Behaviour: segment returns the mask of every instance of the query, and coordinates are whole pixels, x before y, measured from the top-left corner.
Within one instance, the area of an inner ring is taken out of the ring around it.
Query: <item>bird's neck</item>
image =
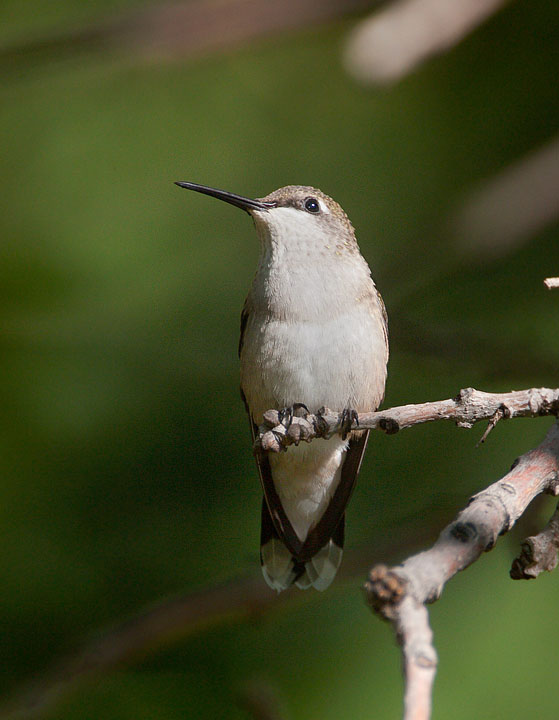
[[[272,316],[288,320],[311,321],[327,316],[331,317],[348,311],[352,303],[372,285],[368,266],[360,254],[354,239],[350,245],[342,240],[309,238],[295,230],[289,236],[270,233],[268,228],[259,229],[261,244],[261,253],[251,292],[254,309]]]

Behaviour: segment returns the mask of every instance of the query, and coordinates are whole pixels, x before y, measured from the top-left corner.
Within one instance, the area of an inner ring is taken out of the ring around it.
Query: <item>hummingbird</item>
[[[317,414],[324,407],[343,413],[348,429],[361,412],[376,410],[384,396],[388,357],[387,315],[383,301],[371,277],[370,269],[359,249],[352,224],[339,204],[315,187],[292,185],[280,188],[262,198],[253,199],[191,182],[176,182],[178,186],[217,198],[246,211],[252,218],[260,243],[260,255],[255,276],[241,313],[240,358],[241,393],[249,418],[253,442],[266,410],[278,409],[285,422],[301,409]],[[256,456],[264,498],[262,502],[260,556],[264,578],[270,587],[279,592],[294,584],[302,589],[325,590],[333,580],[341,563],[344,540],[345,512],[360,469],[370,431],[357,429],[345,434],[288,447],[285,452]]]

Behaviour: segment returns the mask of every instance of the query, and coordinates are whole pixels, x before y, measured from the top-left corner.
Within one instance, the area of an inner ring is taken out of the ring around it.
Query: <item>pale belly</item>
[[[344,314],[319,322],[291,323],[273,320],[265,324],[259,323],[257,317],[247,326],[241,360],[241,384],[254,420],[259,424],[263,412],[271,408],[279,409],[303,402],[312,413],[324,406],[339,412],[347,408],[363,411],[376,409],[382,398],[386,374],[386,349],[382,326],[364,309],[350,314]],[[284,453],[270,455],[273,481],[286,513],[300,539],[304,540],[324,512],[340,480],[347,442],[336,436],[328,440],[317,440],[291,447]]]
[[[338,412],[350,407],[360,411],[375,409],[382,399],[386,374],[386,354],[384,337],[380,323],[365,309],[343,314],[316,322],[293,323],[275,320],[260,324],[256,313],[249,321],[245,334],[243,352],[241,358],[241,384],[254,419],[259,422],[263,412],[271,408],[283,408],[299,402],[305,404],[314,413],[323,405]]]

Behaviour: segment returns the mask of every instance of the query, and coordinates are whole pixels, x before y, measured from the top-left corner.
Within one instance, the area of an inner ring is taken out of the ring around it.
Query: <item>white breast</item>
[[[257,312],[247,325],[241,368],[241,383],[254,417],[258,422],[264,411],[270,408],[281,408],[301,401],[314,413],[323,405],[339,412],[350,407],[359,411],[365,411],[377,406],[382,396],[386,372],[386,357],[384,333],[367,308],[360,308],[322,321],[292,322],[261,317]]]

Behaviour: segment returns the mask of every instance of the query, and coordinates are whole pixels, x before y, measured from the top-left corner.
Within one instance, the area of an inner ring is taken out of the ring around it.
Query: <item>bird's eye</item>
[[[311,213],[315,213],[315,214],[320,212],[320,206],[316,198],[310,197],[305,200],[304,206],[307,211]]]

